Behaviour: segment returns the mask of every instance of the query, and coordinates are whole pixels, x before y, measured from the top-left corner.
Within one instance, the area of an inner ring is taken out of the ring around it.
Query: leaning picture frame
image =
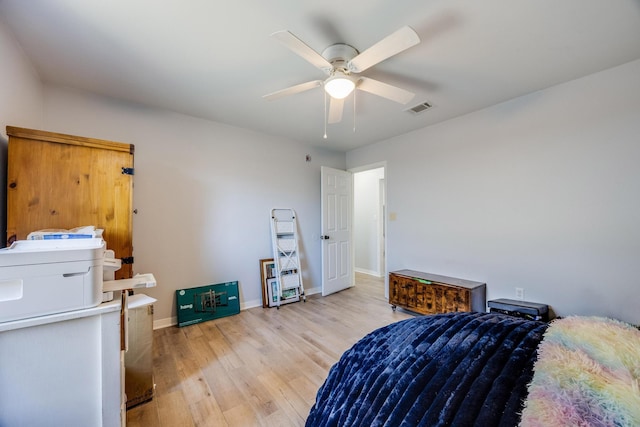
[[[277,299],[278,291],[278,282],[276,278],[271,278],[273,279],[267,279],[268,299],[268,306],[270,307],[277,306],[278,304],[278,297]]]
[[[286,289],[282,291],[281,299],[281,303],[285,303],[283,304],[300,301],[300,295],[299,288],[295,287],[293,288]]]
[[[268,290],[268,285],[267,280],[275,278],[275,264],[273,258],[266,259],[260,259],[260,269],[261,279],[262,293],[263,307],[271,307],[270,300]]]
[[[270,307],[287,304],[294,302],[300,301],[300,292],[298,287],[281,290],[280,288],[280,300],[278,304],[278,290],[279,292],[278,280],[276,277],[271,279],[267,279],[267,283],[268,303]]]

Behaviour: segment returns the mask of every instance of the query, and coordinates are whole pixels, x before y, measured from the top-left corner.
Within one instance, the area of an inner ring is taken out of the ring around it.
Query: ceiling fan
[[[326,48],[321,55],[289,31],[285,30],[276,32],[271,35],[291,50],[324,72],[329,77],[324,80],[315,80],[289,87],[263,96],[267,101],[298,93],[322,86],[330,97],[328,123],[336,123],[341,122],[344,100],[347,96],[357,89],[403,104],[407,103],[415,96],[412,92],[363,76],[356,76],[369,68],[419,43],[420,39],[417,33],[408,26],[404,26],[381,40],[361,53],[352,46],[342,43],[332,45]]]

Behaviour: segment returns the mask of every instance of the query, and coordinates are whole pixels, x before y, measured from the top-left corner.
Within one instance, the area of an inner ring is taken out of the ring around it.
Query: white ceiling
[[[255,0],[233,1],[209,0],[0,0],[0,19],[11,30],[44,81],[284,137],[307,144],[345,151],[398,135],[529,93],[640,58],[640,0],[360,0]],[[326,77],[322,72],[269,36],[274,32],[286,28],[319,52],[333,43],[347,43],[362,51],[406,24],[418,32],[421,43],[366,71],[362,74],[416,92],[415,98],[405,106],[357,90],[355,125],[351,98],[346,102],[343,122],[327,126],[328,139],[324,139],[324,91],[320,88],[273,101],[266,101],[261,96],[292,85]],[[434,107],[417,116],[404,110],[427,100]]]

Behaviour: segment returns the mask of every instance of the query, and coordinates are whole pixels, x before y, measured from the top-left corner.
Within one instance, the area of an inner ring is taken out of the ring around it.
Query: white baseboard
[[[377,277],[379,278],[384,276],[380,275],[377,271],[375,271],[364,269],[356,268],[355,271],[359,273],[366,274],[372,276]]]
[[[171,317],[169,318],[159,319],[153,321],[153,329],[155,330],[177,325],[177,317]]]
[[[312,287],[314,288],[309,288],[305,289],[305,295],[307,296],[321,293],[322,289],[319,287]]]
[[[262,301],[261,299],[259,300],[254,300],[246,302],[240,304],[240,309],[241,311],[244,310],[251,308],[258,307],[262,307]]]

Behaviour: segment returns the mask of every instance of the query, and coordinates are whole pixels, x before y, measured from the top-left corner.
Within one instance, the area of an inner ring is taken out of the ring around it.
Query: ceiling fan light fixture
[[[341,73],[337,73],[327,79],[324,84],[324,88],[327,94],[336,99],[343,99],[353,92],[355,88],[355,84],[354,80],[345,74]]]

